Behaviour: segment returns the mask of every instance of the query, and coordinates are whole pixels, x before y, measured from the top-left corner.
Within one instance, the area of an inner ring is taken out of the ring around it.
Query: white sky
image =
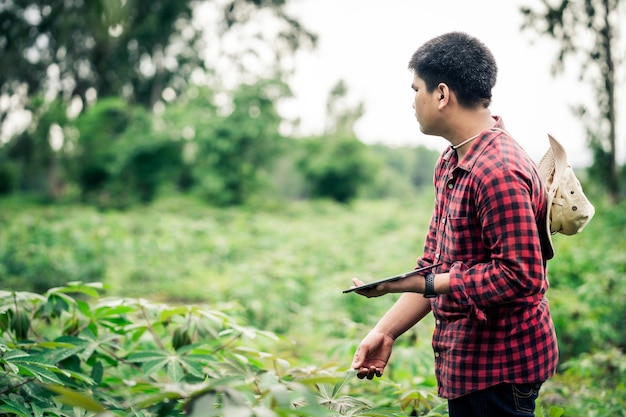
[[[290,84],[296,97],[282,108],[284,115],[301,119],[300,134],[320,134],[324,128],[325,105],[328,92],[340,78],[349,86],[349,95],[355,102],[365,101],[366,114],[355,126],[358,137],[366,143],[381,142],[389,144],[421,144],[441,150],[449,143],[443,138],[424,136],[419,130],[412,108],[413,92],[410,88],[413,76],[406,68],[411,55],[424,41],[443,33],[455,30],[465,31],[479,38],[492,50],[499,67],[498,81],[493,91],[492,114],[502,115],[506,127],[537,161],[548,147],[547,133],[551,133],[565,146],[570,162],[576,166],[589,163],[591,156],[585,142],[583,126],[571,114],[570,107],[583,98],[588,87],[577,82],[578,71],[574,67],[567,74],[556,79],[550,76],[550,67],[555,57],[557,43],[544,37],[538,44],[531,44],[532,32],[520,33],[522,18],[519,8],[521,4],[536,5],[537,1],[507,0],[324,0],[290,0],[287,10],[320,38],[315,52],[299,52],[296,58],[296,73]]]

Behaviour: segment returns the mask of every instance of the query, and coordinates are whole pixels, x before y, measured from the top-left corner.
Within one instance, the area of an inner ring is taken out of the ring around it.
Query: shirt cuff
[[[456,303],[460,307],[459,310],[465,314],[470,320],[478,322],[486,322],[487,317],[484,311],[479,308],[472,298],[468,296],[463,278],[464,272],[469,269],[466,265],[461,262],[455,262],[450,269],[450,291],[449,295],[452,302]]]

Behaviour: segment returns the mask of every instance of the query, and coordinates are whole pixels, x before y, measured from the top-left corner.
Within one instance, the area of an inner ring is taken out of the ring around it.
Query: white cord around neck
[[[455,145],[450,146],[455,150],[459,148],[477,138],[480,134],[480,133],[476,135],[465,140],[459,144]]]

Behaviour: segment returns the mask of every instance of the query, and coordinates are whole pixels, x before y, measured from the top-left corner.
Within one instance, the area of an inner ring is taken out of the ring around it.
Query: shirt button
[[[437,359],[440,355],[439,352],[435,352],[435,354],[434,354]]]
[[[440,254],[438,253],[436,253],[435,256],[436,259],[439,259],[440,258]]]
[[[442,223],[445,224],[446,222],[446,218],[444,218],[446,217],[442,218]]]
[[[436,325],[440,325],[441,323],[439,319],[436,320]]]
[[[447,185],[448,189],[452,189],[454,185],[452,184],[454,183],[449,182]]]

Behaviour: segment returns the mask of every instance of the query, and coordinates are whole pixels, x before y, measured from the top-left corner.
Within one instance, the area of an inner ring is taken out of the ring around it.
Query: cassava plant
[[[22,417],[41,416],[91,416],[95,415],[144,416],[256,416],[317,416],[332,415],[332,410],[320,404],[316,386],[320,384],[334,384],[346,377],[327,369],[292,369],[287,362],[253,347],[255,339],[279,340],[273,334],[241,325],[224,311],[198,306],[172,306],[139,299],[99,298],[100,283],[71,283],[66,286],[52,289],[43,294],[0,291],[0,412]]]

